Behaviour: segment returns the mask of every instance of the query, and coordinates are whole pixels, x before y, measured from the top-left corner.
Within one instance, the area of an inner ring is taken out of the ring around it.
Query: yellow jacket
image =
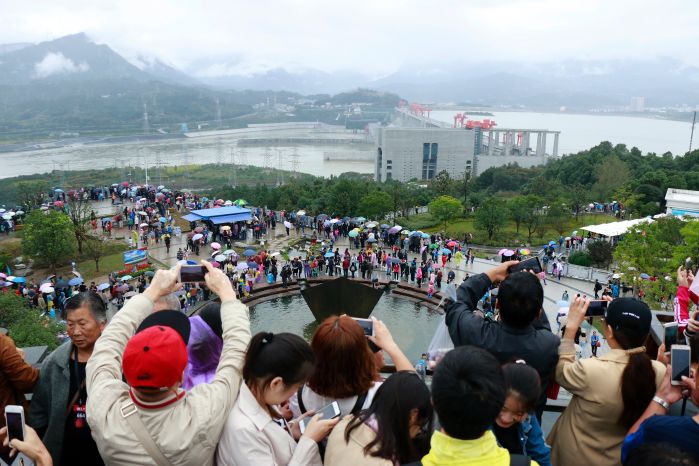
[[[431,448],[429,454],[422,458],[422,466],[510,466],[510,454],[507,449],[499,447],[492,431],[488,430],[477,440],[458,440],[438,431],[434,432],[431,441]],[[531,465],[538,466],[535,461],[531,461]]]

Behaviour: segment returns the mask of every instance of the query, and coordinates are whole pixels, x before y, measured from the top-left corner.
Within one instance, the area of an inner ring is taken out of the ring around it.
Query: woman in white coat
[[[226,422],[217,450],[217,465],[222,466],[253,466],[322,465],[317,443],[328,435],[339,419],[322,420],[320,414],[313,416],[302,435],[295,421],[287,423],[276,407],[285,402],[307,381],[314,369],[314,355],[309,345],[301,337],[288,333],[275,334],[262,332],[253,337],[248,348],[243,369],[243,378],[245,383],[241,385],[239,396]]]

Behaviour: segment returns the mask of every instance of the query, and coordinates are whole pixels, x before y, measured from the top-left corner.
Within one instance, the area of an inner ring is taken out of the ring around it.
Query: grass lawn
[[[464,233],[473,233],[475,244],[491,245],[522,244],[527,243],[527,232],[525,225],[520,225],[520,230],[517,234],[514,221],[508,221],[504,229],[495,234],[492,240],[488,240],[486,232],[477,230],[474,225],[474,218],[472,216],[449,222],[446,234],[458,237],[463,237]],[[428,233],[435,233],[443,230],[443,224],[437,225],[429,214],[416,214],[407,219],[401,218],[396,219],[397,223],[411,229],[419,229]],[[577,220],[572,215],[566,226],[564,236],[570,235],[575,230],[587,225],[615,222],[619,220],[614,217],[596,214],[584,214],[579,216]],[[542,227],[532,235],[531,244],[536,245],[543,244],[560,236],[556,230],[547,225]]]
[[[92,280],[96,277],[106,275],[114,271],[120,270],[124,268],[124,258],[123,253],[119,252],[105,256],[99,260],[99,272],[96,269],[94,260],[88,260],[79,262],[77,266],[78,271],[82,274],[84,280],[88,282]]]

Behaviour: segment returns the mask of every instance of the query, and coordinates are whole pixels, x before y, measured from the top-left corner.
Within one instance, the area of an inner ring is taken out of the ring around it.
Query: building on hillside
[[[458,130],[447,128],[409,128],[385,127],[378,132],[375,167],[375,179],[380,182],[389,180],[408,181],[413,179],[422,180],[431,180],[442,170],[446,170],[452,178],[463,178],[465,173],[471,175],[473,166],[476,139],[474,130]]]
[[[666,213],[670,215],[699,217],[699,191],[685,190],[682,189],[668,188],[665,198],[666,202]]]

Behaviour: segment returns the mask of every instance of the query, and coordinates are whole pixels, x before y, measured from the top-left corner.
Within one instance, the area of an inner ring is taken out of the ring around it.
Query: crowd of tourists
[[[225,271],[206,262],[205,287],[220,300],[206,303],[194,317],[181,312],[179,265],[161,271],[108,322],[104,300],[86,285],[63,302],[69,340],[48,356],[39,370],[29,366],[8,336],[0,336],[2,371],[0,397],[5,405],[22,403],[25,393],[32,393],[24,439],[5,440],[4,456],[19,449],[40,465],[355,465],[359,464],[488,465],[528,464],[551,465],[695,465],[699,454],[699,394],[693,376],[672,386],[664,346],[655,360],[644,348],[650,332],[651,312],[644,302],[630,298],[604,298],[609,301],[602,331],[611,350],[599,358],[577,359],[574,341],[590,303],[587,297],[572,298],[563,337],[553,334],[543,310],[543,288],[537,275],[507,270],[517,262],[509,260],[463,282],[445,303],[445,324],[454,347],[434,363],[430,388],[402,351],[383,322],[373,319],[374,335],[367,337],[360,323],[347,316],[331,316],[319,324],[309,342],[294,334],[262,332],[251,337],[248,313]],[[691,348],[693,375],[699,353],[699,322],[689,316],[689,305],[699,298],[688,291],[694,276],[680,269],[677,294],[684,336]],[[573,396],[546,438],[540,425],[546,402],[561,387]],[[477,302],[496,285],[498,290],[493,318],[484,317]],[[392,374],[380,373],[387,355],[397,370]]]

